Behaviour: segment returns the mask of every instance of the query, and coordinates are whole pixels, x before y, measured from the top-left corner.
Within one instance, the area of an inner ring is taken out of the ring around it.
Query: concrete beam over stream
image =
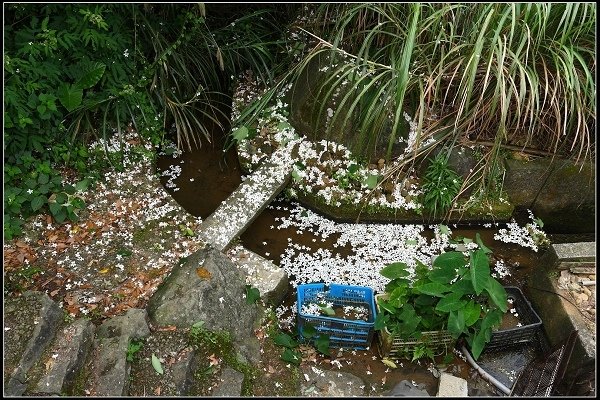
[[[270,161],[264,163],[253,173],[244,180],[240,185],[201,225],[200,239],[212,244],[214,248],[224,251],[234,239],[241,234],[281,191],[288,183],[290,179],[293,165],[289,163],[277,163]]]

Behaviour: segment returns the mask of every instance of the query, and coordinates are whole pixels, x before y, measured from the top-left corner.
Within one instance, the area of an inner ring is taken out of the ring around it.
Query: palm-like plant
[[[329,55],[332,64],[326,77],[320,80],[313,103],[313,119],[326,137],[334,126],[351,136],[356,132],[353,149],[363,156],[373,157],[373,146],[382,136],[387,144],[384,154],[388,159],[402,154],[402,168],[432,146],[423,146],[434,138],[437,144],[448,145],[448,152],[456,143],[483,144],[491,150],[485,156],[486,163],[478,169],[480,182],[490,182],[485,176],[495,169],[500,149],[505,145],[579,159],[593,158],[595,118],[595,3],[533,3],[457,4],[359,3],[353,4],[322,4],[315,21],[302,28],[320,42],[286,78],[297,79],[313,58]],[[411,154],[403,154],[394,145],[403,133],[402,118],[405,110],[415,119],[417,136]],[[326,113],[334,102],[336,106],[333,115]]]

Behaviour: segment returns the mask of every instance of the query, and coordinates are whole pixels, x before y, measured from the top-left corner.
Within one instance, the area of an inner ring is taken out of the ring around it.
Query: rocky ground
[[[581,313],[590,331],[594,332],[596,328],[596,276],[595,267],[574,267],[560,270],[560,275],[558,279],[559,288],[566,290],[571,298],[567,299],[574,304]]]

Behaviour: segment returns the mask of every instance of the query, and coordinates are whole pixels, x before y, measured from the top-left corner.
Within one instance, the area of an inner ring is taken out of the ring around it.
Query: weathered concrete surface
[[[127,394],[129,383],[130,366],[125,359],[130,340],[136,338],[143,338],[149,335],[150,331],[146,321],[147,315],[146,310],[138,309],[130,309],[123,315],[114,317],[104,322],[97,330],[97,337],[94,343],[94,351],[92,355],[91,380],[87,382],[87,393],[92,396],[123,396]]]
[[[248,176],[236,190],[201,224],[199,236],[202,240],[213,245],[217,250],[222,251],[238,236],[242,233],[279,193],[287,184],[291,176],[292,164],[281,163],[277,164],[268,162],[262,164],[252,175]]]
[[[456,377],[448,373],[442,372],[440,376],[439,385],[437,395],[437,397],[468,397],[468,392],[467,381],[459,377]]]
[[[568,160],[560,160],[539,159],[526,162],[518,160],[506,160],[506,173],[503,187],[512,203],[518,208],[528,208],[532,210],[535,216],[544,220],[544,230],[566,233],[595,232],[595,169],[593,163],[580,164],[576,164]]]
[[[244,374],[233,369],[227,366],[223,371],[220,376],[220,382],[216,388],[212,391],[212,397],[240,397],[242,389],[242,385],[244,378]]]
[[[58,333],[55,341],[52,345],[46,358],[42,360],[45,370],[35,389],[35,393],[43,393],[53,395],[59,395],[69,392],[76,376],[82,368],[87,357],[90,352],[93,341],[95,328],[91,321],[84,319],[79,319],[66,326],[63,330]]]
[[[241,246],[237,246],[227,253],[241,270],[242,269],[246,275],[246,283],[249,285],[258,289],[263,300],[267,303],[276,306],[281,304],[287,293],[289,280],[287,274],[284,269],[277,266],[271,261]]]
[[[52,341],[63,320],[64,311],[43,292],[25,292],[20,298],[6,298],[4,305],[4,396],[20,396],[25,392],[29,383],[28,378],[28,373]]]
[[[301,370],[304,375],[301,385],[301,395],[309,397],[354,397],[352,396],[362,397],[365,393],[365,384],[363,380],[350,373],[346,372],[331,370],[322,370],[304,365]]]
[[[542,326],[550,343],[550,347],[554,347],[565,341],[572,330],[578,330],[578,335],[567,373],[568,374],[581,367],[595,363],[596,345],[596,334],[589,329],[587,324],[579,309],[568,300],[569,294],[567,290],[561,289],[558,278],[560,272],[557,268],[561,260],[556,252],[557,245],[553,245],[543,257],[544,261],[539,268],[534,268],[528,284],[528,297],[543,322]],[[588,244],[571,244],[564,244],[574,247],[570,251],[561,245],[558,249],[562,257],[567,256],[569,260],[573,260],[572,256],[576,253],[585,257],[590,255],[591,250]]]
[[[580,242],[578,243],[569,243],[553,244],[552,246],[557,256],[559,262],[568,261],[595,261],[596,255],[596,242]]]
[[[244,357],[256,363],[260,358],[258,341],[253,334],[254,324],[258,314],[256,304],[246,304],[245,296],[246,290],[245,274],[226,256],[218,250],[208,247],[191,255],[184,264],[175,267],[167,279],[149,301],[148,310],[150,317],[155,324],[160,326],[173,325],[178,327],[187,328],[199,321],[204,321],[204,327],[210,330],[222,330],[230,333],[236,347]]]

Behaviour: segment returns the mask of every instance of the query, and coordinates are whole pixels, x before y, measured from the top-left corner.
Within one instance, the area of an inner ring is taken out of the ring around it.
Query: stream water
[[[177,190],[167,185],[168,177],[161,177],[162,183],[176,201],[192,215],[207,218],[237,187],[241,181],[241,170],[234,150],[222,153],[222,140],[218,139],[212,144],[204,142],[200,148],[184,152],[180,157],[160,156],[157,161],[158,172],[167,170],[174,165],[181,167],[181,173],[175,181]],[[289,218],[292,205],[280,198],[274,201],[252,224],[240,238],[244,246],[279,265],[290,243],[300,244],[311,250],[326,249],[342,258],[351,255],[354,250],[349,246],[336,246],[337,234],[322,238],[309,231],[300,231],[294,227],[275,229],[283,218]],[[501,284],[520,287],[527,297],[529,289],[527,283],[528,273],[538,264],[541,254],[515,244],[501,242],[494,239],[494,235],[503,225],[490,228],[472,225],[452,227],[453,236],[472,238],[479,232],[484,243],[494,251],[494,256],[504,260],[510,267],[510,275],[500,279]],[[394,370],[394,374],[388,374],[389,370],[382,362],[374,361],[378,351],[374,347],[366,351],[358,351],[352,355],[353,362],[343,369],[370,382],[387,382],[387,388],[404,379],[424,384],[430,394],[435,396],[437,380],[427,368],[427,362],[421,364],[406,362],[405,367]],[[458,357],[448,367],[448,371],[469,381],[469,395],[495,395],[500,393],[481,380],[476,372],[465,362]],[[535,352],[528,351],[502,358],[502,370],[495,376],[508,385],[514,369],[522,367],[524,362],[534,356]],[[296,292],[290,287],[289,295],[283,305],[292,306]],[[426,228],[422,234],[429,239],[433,237],[433,230]],[[569,241],[567,236],[563,236],[564,241]]]

